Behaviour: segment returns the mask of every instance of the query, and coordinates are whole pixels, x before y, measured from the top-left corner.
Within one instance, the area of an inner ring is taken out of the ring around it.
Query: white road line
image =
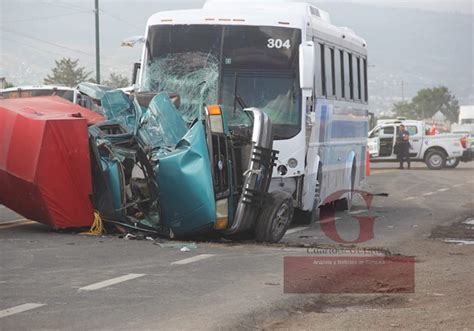
[[[443,189],[439,189],[436,191],[440,192],[444,192],[449,190],[449,188],[441,188]]]
[[[425,196],[430,196],[434,194],[434,192],[427,192],[421,195]]]
[[[33,303],[28,303],[20,305],[10,308],[0,311],[0,318],[1,318],[16,314],[30,310],[43,306],[45,306],[45,304]]]
[[[340,217],[335,217],[334,219],[332,218],[323,219],[318,222],[318,223],[322,224],[324,223],[328,223],[334,221],[336,221],[342,218]]]
[[[144,274],[128,274],[126,275],[114,278],[100,282],[83,287],[78,290],[81,290],[90,291],[99,289],[113,285],[130,280],[144,276],[146,275]]]
[[[455,184],[457,185],[453,185],[453,187],[459,187],[465,185],[463,184]]]
[[[286,231],[285,235],[291,234],[294,233],[308,229],[310,227],[295,227],[297,228],[293,228]]]
[[[418,197],[408,197],[406,198],[402,199],[404,200],[413,200],[417,198]]]
[[[31,224],[38,224],[37,222],[24,219],[20,219],[22,220],[9,221],[9,222],[0,223],[0,230],[26,225]]]
[[[0,223],[0,225],[8,225],[12,224],[19,223],[26,221],[28,221],[28,220],[24,218],[19,218],[21,219],[10,220],[3,222]]]
[[[191,263],[205,259],[212,257],[215,254],[201,254],[199,255],[181,260],[176,261],[171,263],[173,265],[182,265]]]
[[[349,212],[349,214],[354,215],[366,212],[368,212],[368,210],[359,210],[357,211]]]

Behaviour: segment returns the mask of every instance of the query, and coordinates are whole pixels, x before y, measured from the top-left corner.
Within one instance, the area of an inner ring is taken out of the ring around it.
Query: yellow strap
[[[94,221],[89,231],[85,232],[83,232],[80,234],[99,236],[100,236],[106,233],[105,228],[104,228],[102,220],[98,211],[96,210],[94,213]]]

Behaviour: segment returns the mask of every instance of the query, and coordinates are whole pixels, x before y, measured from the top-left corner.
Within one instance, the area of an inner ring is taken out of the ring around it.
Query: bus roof
[[[297,28],[305,31],[310,28],[329,36],[332,40],[337,40],[337,43],[350,48],[357,48],[361,53],[366,54],[366,43],[364,39],[356,35],[354,31],[346,27],[338,27],[332,24],[328,13],[312,5],[302,1],[294,0],[265,1],[259,0],[252,1],[248,0],[207,0],[202,9],[196,9],[167,11],[159,12],[151,16],[147,22],[147,26],[158,25],[174,25],[178,24],[241,25],[264,26],[277,26]]]

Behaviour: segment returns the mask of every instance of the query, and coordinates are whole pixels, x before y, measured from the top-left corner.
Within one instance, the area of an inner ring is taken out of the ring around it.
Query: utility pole
[[[95,37],[96,57],[96,83],[100,85],[100,44],[99,35],[100,37],[99,28],[99,0],[95,0]]]
[[[405,102],[405,98],[404,87],[405,82],[402,80],[401,82],[401,86],[402,100],[403,104]]]

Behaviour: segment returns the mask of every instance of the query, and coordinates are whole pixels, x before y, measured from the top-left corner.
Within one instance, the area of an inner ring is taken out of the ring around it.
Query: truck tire
[[[446,156],[444,152],[439,150],[433,150],[429,152],[428,153],[425,159],[425,162],[429,169],[434,170],[440,170],[444,168],[446,164]]]
[[[257,242],[275,243],[279,242],[286,232],[292,221],[294,212],[293,199],[291,195],[282,191],[271,192],[269,201],[263,205],[262,210],[257,220],[255,232]]]
[[[459,165],[460,161],[460,158],[452,158],[448,160],[446,160],[446,168],[454,169],[455,168]]]

